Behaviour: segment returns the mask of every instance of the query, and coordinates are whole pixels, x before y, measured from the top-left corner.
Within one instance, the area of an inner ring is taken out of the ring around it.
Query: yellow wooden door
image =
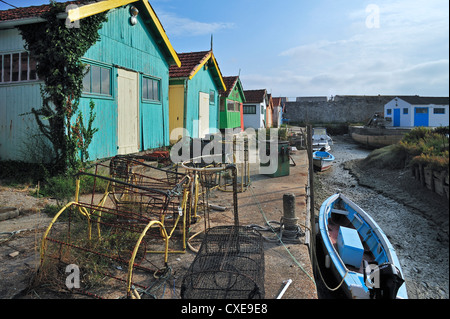
[[[182,136],[182,130],[184,127],[184,85],[169,85],[169,120],[170,138],[171,142],[175,142],[179,140]]]
[[[118,130],[117,134],[118,144],[118,155],[128,154],[139,152],[139,80],[138,73],[121,69],[118,69]]]

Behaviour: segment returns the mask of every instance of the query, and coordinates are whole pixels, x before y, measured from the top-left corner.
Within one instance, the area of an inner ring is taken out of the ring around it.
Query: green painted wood
[[[228,111],[227,106],[227,100],[235,101],[241,103],[245,103],[245,97],[242,86],[239,79],[234,87],[230,92],[228,96],[220,96],[220,102],[223,107],[221,109],[224,111],[220,111],[220,124],[219,129],[233,128],[237,128],[241,127],[241,119],[240,112],[234,111]]]

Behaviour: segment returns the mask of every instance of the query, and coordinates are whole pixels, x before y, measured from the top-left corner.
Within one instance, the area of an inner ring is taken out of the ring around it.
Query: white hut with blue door
[[[401,96],[393,99],[384,106],[384,116],[387,121],[392,123],[392,127],[430,127],[449,126],[449,97],[431,97],[409,96]]]

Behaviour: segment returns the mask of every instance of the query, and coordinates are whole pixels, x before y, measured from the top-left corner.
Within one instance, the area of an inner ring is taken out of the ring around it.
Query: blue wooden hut
[[[99,31],[100,40],[91,47],[83,57],[83,62],[90,68],[83,81],[84,90],[80,103],[80,108],[84,115],[89,113],[89,103],[91,99],[95,104],[96,119],[93,126],[99,129],[89,148],[90,160],[106,158],[120,154],[128,154],[169,145],[169,67],[173,65],[179,67],[181,63],[166,34],[157,16],[147,0],[108,0],[88,3],[84,5],[79,2],[68,2],[71,6],[67,16],[70,21],[82,23],[84,18],[107,11],[107,20]],[[24,143],[37,131],[37,126],[32,116],[23,116],[33,108],[39,108],[41,102],[40,87],[42,83],[36,73],[36,63],[24,47],[24,42],[17,28],[21,24],[38,23],[42,21],[41,15],[50,9],[50,5],[44,5],[0,11],[0,160],[34,160],[23,156]]]
[[[202,138],[206,135],[215,133],[219,131],[219,90],[226,91],[226,87],[216,59],[211,49],[210,51],[191,52],[178,54],[181,63],[181,67],[171,66],[169,71],[170,77],[169,85],[170,87],[170,120],[171,140],[176,141],[183,134],[178,134],[181,130],[175,131],[173,130],[183,128],[188,132],[190,137],[197,138]]]

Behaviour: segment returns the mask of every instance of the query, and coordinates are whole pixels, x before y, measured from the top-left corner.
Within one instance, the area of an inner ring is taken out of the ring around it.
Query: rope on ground
[[[307,272],[292,254],[288,248],[287,248],[282,239],[278,234],[276,230],[271,226],[271,222],[267,220],[267,218],[261,206],[259,201],[256,197],[251,187],[249,187],[251,194],[252,197],[256,203],[260,211],[260,212],[269,228],[272,232],[276,235],[277,239],[276,241],[281,243],[281,244],[285,249],[296,264],[308,277],[311,281],[315,284],[314,278]]]
[[[5,242],[9,240],[14,236],[22,232],[31,231],[37,230],[35,229],[22,229],[20,230],[8,232],[2,232],[1,231],[0,236],[5,236],[6,234],[7,238],[5,239],[1,239],[0,242],[1,243]]]
[[[276,238],[264,236],[262,236],[266,241],[276,243],[280,242],[280,238],[286,243],[300,243],[299,238],[305,236],[305,233],[301,229],[299,225],[295,224],[289,227],[284,227],[288,224],[285,222],[285,218],[282,217],[281,222],[271,220],[266,223],[266,227],[254,224],[247,225],[246,227],[251,228],[258,231],[272,231],[276,234]]]
[[[156,278],[156,281],[148,287],[146,289],[142,289],[138,287],[132,286],[132,291],[136,299],[141,299],[143,295],[146,295],[153,299],[158,299],[156,295],[157,292],[162,286],[163,288],[161,299],[164,297],[165,292],[167,284],[172,274],[172,269],[169,265],[167,268],[161,270],[161,274],[157,275],[155,271],[154,277]]]

